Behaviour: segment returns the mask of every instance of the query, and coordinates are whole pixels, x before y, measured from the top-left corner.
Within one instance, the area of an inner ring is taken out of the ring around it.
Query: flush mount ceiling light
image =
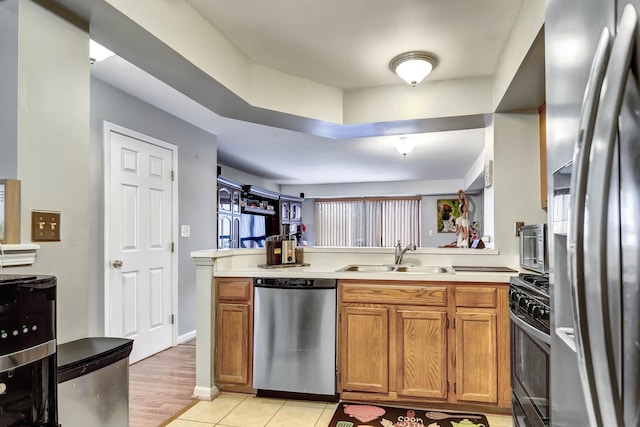
[[[403,136],[398,140],[394,143],[396,150],[406,158],[407,154],[408,154],[413,150],[415,146],[415,142],[409,139],[405,136]]]
[[[115,55],[113,52],[96,42],[90,39],[89,43],[90,53],[90,60],[91,64],[102,61],[110,57]]]
[[[389,64],[390,69],[406,82],[414,87],[430,74],[437,64],[437,57],[434,55],[424,51],[410,51],[398,55],[391,60]]]

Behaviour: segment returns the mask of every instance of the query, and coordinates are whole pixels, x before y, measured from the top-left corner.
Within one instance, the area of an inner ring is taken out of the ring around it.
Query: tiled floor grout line
[[[270,423],[280,410],[285,406],[286,400],[283,400],[281,404],[279,409],[273,414],[265,424],[264,427],[265,427]]]
[[[318,402],[309,402],[286,399],[261,398],[257,397],[239,395],[240,399],[229,399],[234,401],[230,409],[215,423],[201,419],[179,417],[178,420],[182,420],[191,423],[195,426],[200,427],[234,427],[242,418],[238,416],[247,411],[241,407],[243,403],[252,404],[250,400],[254,399],[261,404],[278,406],[273,414],[259,425],[259,427],[267,427],[270,423],[274,423],[278,416],[287,418],[286,414],[281,412],[283,409],[306,410],[312,409],[315,411],[309,411],[308,416],[301,417],[305,426],[308,423],[314,427],[325,427],[330,419],[325,412],[328,411],[332,412],[336,410],[334,403]],[[511,427],[512,425],[509,415],[505,417],[497,414],[485,414],[492,427]],[[225,424],[224,420],[233,415],[234,424]],[[316,412],[315,410],[319,411],[317,415],[312,415]],[[497,418],[492,420],[493,415]]]

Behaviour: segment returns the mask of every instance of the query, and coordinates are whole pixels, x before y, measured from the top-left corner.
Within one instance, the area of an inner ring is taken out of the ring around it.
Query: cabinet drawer
[[[340,283],[342,302],[387,304],[409,304],[416,305],[447,306],[447,286],[400,285]]]
[[[497,289],[494,287],[463,287],[457,286],[455,293],[456,307],[470,307],[493,308],[497,308]]]
[[[216,280],[217,288],[217,300],[238,301],[249,301],[251,293],[252,282],[252,278],[239,278],[237,279],[227,278]]]

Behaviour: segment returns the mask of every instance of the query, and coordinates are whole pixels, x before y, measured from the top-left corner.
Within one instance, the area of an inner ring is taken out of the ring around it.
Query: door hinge
[[[171,173],[171,181],[175,181],[175,171],[172,170]]]
[[[453,322],[453,327],[455,330],[456,326],[456,320],[454,317]]]
[[[449,326],[449,320],[450,319],[446,318],[446,327],[448,330]]]
[[[176,315],[172,314],[170,316],[170,323],[172,326],[175,322],[175,316]]]
[[[446,390],[448,394],[450,391],[450,384],[447,380],[446,386]]]
[[[457,394],[457,384],[455,381],[453,385],[453,390],[454,394]]]
[[[174,253],[175,247],[175,243],[173,242],[171,242],[171,253]]]

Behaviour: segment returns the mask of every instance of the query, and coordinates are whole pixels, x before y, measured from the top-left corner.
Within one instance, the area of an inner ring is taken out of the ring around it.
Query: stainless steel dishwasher
[[[254,342],[253,387],[258,390],[325,395],[336,395],[336,279],[308,279],[254,278]]]

